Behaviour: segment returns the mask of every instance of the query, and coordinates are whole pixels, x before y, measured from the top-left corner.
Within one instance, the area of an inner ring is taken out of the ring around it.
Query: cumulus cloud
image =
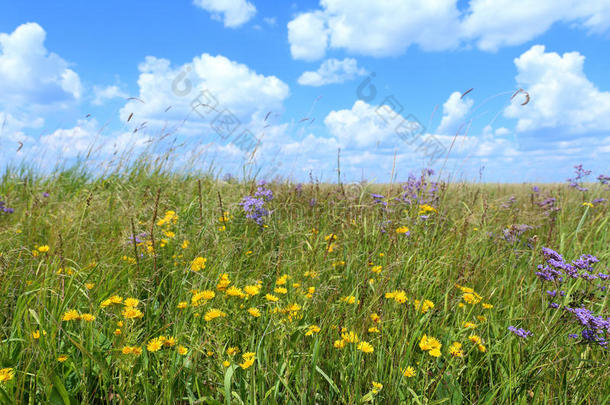
[[[317,71],[306,71],[298,78],[298,83],[302,85],[313,86],[317,87],[330,84],[342,83],[346,81],[351,80],[358,76],[366,74],[365,70],[358,67],[356,59],[351,58],[346,58],[342,60],[329,59],[323,62]]]
[[[213,19],[222,20],[226,28],[227,27],[234,28],[242,25],[254,17],[256,10],[255,6],[247,0],[194,0],[193,3],[197,6],[211,13]]]
[[[328,48],[343,49],[350,53],[379,57],[402,55],[408,47],[415,45],[426,51],[440,51],[473,44],[484,51],[494,51],[502,47],[526,43],[547,31],[553,24],[562,23],[585,30],[590,33],[599,34],[607,32],[610,28],[610,3],[605,0],[541,0],[534,3],[527,0],[471,0],[463,10],[458,9],[457,0],[443,0],[424,2],[416,0],[388,0],[381,2],[362,0],[320,0],[320,9],[298,15],[288,25],[288,38],[293,59],[315,60],[323,58]]]
[[[516,77],[517,85],[525,89],[531,97],[530,102],[524,106],[519,104],[523,101],[515,97],[514,101],[505,111],[505,117],[517,119],[516,131],[521,132],[531,132],[553,129],[553,135],[570,134],[598,133],[602,131],[610,131],[610,92],[599,90],[586,76],[583,69],[585,57],[578,52],[568,52],[561,55],[554,52],[546,52],[545,47],[541,45],[536,45],[514,60],[518,73]]]
[[[82,86],[78,74],[69,68],[69,64],[58,55],[50,52],[46,49],[44,43],[46,34],[43,28],[35,23],[26,23],[18,27],[10,34],[0,32],[0,105],[7,109],[18,109],[23,107],[48,106],[60,106],[65,103],[77,100],[82,96]]]
[[[461,131],[466,123],[465,118],[470,111],[474,103],[474,100],[467,98],[462,98],[460,92],[453,92],[448,99],[443,105],[443,116],[440,124],[437,130],[438,133],[453,135],[459,131]]]

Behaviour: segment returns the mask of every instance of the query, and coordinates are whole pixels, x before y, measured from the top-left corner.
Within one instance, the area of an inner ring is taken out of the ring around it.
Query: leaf
[[[317,372],[321,374],[323,378],[327,381],[333,390],[337,395],[341,395],[340,394],[339,390],[335,384],[325,372],[318,366],[315,367],[315,368]]]
[[[230,365],[225,372],[224,382],[225,402],[226,404],[230,405],[231,403],[231,382],[233,374],[235,370],[235,365]]]
[[[71,405],[70,397],[64,385],[57,375],[52,375],[51,379],[53,383],[53,390],[51,394],[52,399],[54,403],[58,400],[53,398],[53,393],[57,393],[60,397],[58,403],[62,403],[65,405]]]

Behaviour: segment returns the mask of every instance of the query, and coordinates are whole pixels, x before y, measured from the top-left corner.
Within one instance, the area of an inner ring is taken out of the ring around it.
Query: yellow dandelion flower
[[[365,353],[373,353],[374,351],[374,350],[373,346],[369,343],[365,341],[362,341],[357,345],[357,349]]]
[[[80,314],[75,310],[67,310],[63,315],[62,320],[65,321],[69,321],[76,320],[80,319]]]
[[[66,361],[68,358],[68,356],[62,354],[57,357],[57,361],[62,363]]]
[[[311,325],[308,327],[308,331],[304,334],[307,336],[310,336],[314,334],[319,333],[321,329],[319,326],[315,325]]]
[[[87,322],[92,322],[96,319],[95,316],[89,313],[85,313],[80,315],[81,319]]]
[[[126,319],[133,319],[142,318],[143,314],[139,309],[131,307],[126,307],[122,312],[123,317]]]
[[[188,303],[185,301],[181,301],[177,306],[178,309],[184,309],[188,307]]]
[[[87,290],[92,290],[95,286],[95,284],[93,283],[86,283],[85,286]]]
[[[207,259],[202,257],[196,257],[191,263],[190,267],[192,271],[197,272],[201,270],[205,269],[206,265]]]
[[[372,383],[373,387],[372,392],[376,394],[377,393],[382,390],[383,386],[382,384],[374,381]]]
[[[346,341],[342,339],[338,340],[335,340],[333,344],[334,347],[338,349],[341,349],[345,347]]]
[[[181,345],[177,348],[178,353],[183,356],[187,354],[188,353],[188,349],[185,347]]]
[[[278,297],[271,294],[266,294],[265,297],[268,301],[276,302],[280,299]]]
[[[226,361],[223,361],[222,365],[226,368],[228,368],[231,364],[230,362],[225,360]]]
[[[204,316],[204,320],[208,322],[216,318],[221,317],[225,317],[228,315],[222,311],[218,309],[211,309],[206,312]]]
[[[409,232],[409,230],[406,226],[402,226],[398,228],[397,227],[396,232],[398,234],[405,234]]]
[[[128,307],[132,307],[134,308],[138,306],[139,304],[139,300],[135,298],[126,298],[124,302],[124,306]]]
[[[403,376],[409,378],[414,377],[416,374],[416,370],[411,366],[409,366],[402,370],[402,372]]]
[[[147,345],[147,350],[150,352],[155,352],[160,350],[163,346],[163,342],[162,340],[158,338],[154,338],[149,341]]]
[[[12,380],[14,377],[14,369],[12,368],[4,368],[0,369],[0,383],[6,382]]]
[[[256,308],[253,307],[248,309],[248,313],[252,316],[256,318],[260,317],[261,315],[261,311],[257,308]]]

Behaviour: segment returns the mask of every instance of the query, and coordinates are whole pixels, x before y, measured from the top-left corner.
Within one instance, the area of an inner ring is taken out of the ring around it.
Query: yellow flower
[[[177,350],[179,354],[184,356],[185,355],[188,353],[188,349],[185,347],[181,345],[179,346],[178,346]]]
[[[255,353],[253,352],[247,352],[242,355],[244,361],[240,364],[239,365],[242,369],[246,369],[253,365],[255,360]]]
[[[482,297],[475,292],[467,292],[463,294],[463,299],[466,303],[474,305],[480,302],[482,298]]]
[[[222,361],[224,362],[222,363],[225,368],[229,367],[231,363],[230,362],[225,360],[226,361]]]
[[[36,340],[40,338],[41,334],[42,333],[38,330],[32,332],[32,338]],[[47,333],[44,329],[42,332],[43,337],[47,335]]]
[[[44,245],[37,248],[37,250],[41,253],[45,253],[49,251],[49,247],[48,245]]]
[[[308,331],[304,334],[307,336],[310,336],[316,333],[319,333],[321,329],[319,326],[315,325],[311,325],[308,327]]]
[[[480,337],[476,335],[470,335],[469,338],[469,340],[473,343],[478,345],[482,343],[482,341]]]
[[[122,334],[122,331],[121,330],[117,328],[113,333],[115,336],[118,336]]]
[[[380,333],[379,329],[376,327],[370,327],[368,330],[369,333]]]
[[[401,290],[396,290],[392,292],[388,292],[385,294],[385,298],[390,299],[394,299],[396,302],[401,304],[407,302],[408,300],[407,296],[405,292]]]
[[[356,303],[356,297],[351,295],[350,296],[346,296],[341,298],[341,301],[349,304],[353,304]]]
[[[435,208],[427,204],[425,204],[419,206],[419,211],[418,215],[426,214],[427,213],[432,212],[436,213],[437,211]]]
[[[265,297],[268,301],[276,302],[280,299],[279,298],[271,294],[266,294]]]
[[[195,272],[205,269],[206,265],[207,259],[202,257],[196,257],[191,263],[191,270]]]
[[[283,287],[276,287],[274,290],[275,293],[280,294],[287,294],[287,289]]]
[[[365,341],[362,341],[357,345],[357,349],[365,353],[373,353],[374,351],[374,350],[373,346],[369,343]]]
[[[478,344],[477,347],[480,352],[486,352],[486,347],[482,344]]]
[[[241,298],[245,298],[246,296],[246,294],[239,288],[235,286],[232,286],[227,289],[226,288],[225,294],[229,296],[232,296]]]
[[[230,356],[232,356],[238,353],[239,352],[239,348],[237,347],[229,347],[226,351],[226,353]]]
[[[184,240],[181,245],[182,250],[183,249],[187,249],[189,245],[189,241],[188,240]]]
[[[464,356],[464,352],[463,352],[461,343],[457,342],[454,342],[449,348],[449,353],[454,357],[462,357]]]
[[[163,341],[159,338],[154,338],[149,341],[147,345],[147,350],[150,352],[155,352],[160,350],[163,346]]]
[[[436,338],[428,336],[424,334],[419,343],[419,346],[422,351],[427,351],[431,356],[435,357],[439,357],[441,354],[440,350],[442,345]]]
[[[139,305],[139,300],[135,298],[126,298],[124,302],[124,306],[129,307],[135,308],[136,307]]]
[[[286,274],[284,274],[276,280],[276,285],[284,285],[287,283],[287,279],[290,277]]]
[[[377,393],[383,388],[383,385],[380,383],[373,381],[372,383],[373,387],[372,392],[376,394]]]
[[[378,266],[373,266],[371,269],[372,272],[378,274],[382,271],[382,266],[380,265],[376,265]]]
[[[478,315],[477,318],[480,322],[486,322],[487,318],[486,317],[482,315]]]
[[[95,286],[95,284],[93,283],[86,283],[85,285],[86,289],[90,290],[94,288]]]
[[[475,328],[478,326],[475,323],[471,322],[464,322],[463,325],[464,328]]]
[[[102,302],[100,305],[102,307],[107,307],[113,304],[120,304],[123,302],[123,298],[117,295],[114,295],[103,301]]]
[[[78,311],[74,310],[69,310],[65,312],[62,318],[63,321],[69,321],[76,320],[80,319],[80,315],[79,315]]]
[[[397,227],[396,232],[398,234],[405,234],[410,231],[409,230],[406,226],[402,226],[398,228]]]
[[[4,368],[0,369],[0,382],[6,382],[12,380],[14,377],[14,372],[13,368]]]
[[[217,290],[222,291],[226,290],[227,286],[228,287],[231,282],[229,278],[227,273],[224,273],[220,275],[219,281],[217,285]]]
[[[61,363],[65,362],[68,358],[68,356],[62,354],[57,357],[57,361],[61,362]]]
[[[256,295],[260,293],[261,287],[260,285],[256,284],[254,285],[247,285],[244,287],[244,291],[247,295],[251,297]]]
[[[482,306],[484,309],[489,309],[493,308],[493,305],[488,303],[483,303]]]
[[[358,343],[359,341],[358,335],[355,332],[351,331],[349,332],[345,332],[341,334],[342,339],[347,343]]]
[[[414,300],[414,306],[416,310],[418,310],[423,313],[427,313],[429,309],[430,309],[434,308],[434,304],[433,302],[429,300],[424,300],[421,304],[419,300]]]
[[[338,349],[341,349],[345,347],[346,341],[342,339],[338,340],[335,340],[335,342],[333,344],[334,347]]]
[[[123,310],[122,315],[123,315],[125,319],[131,319],[142,318],[143,314],[139,309],[131,307],[127,307]]]
[[[177,306],[178,309],[184,309],[188,307],[188,303],[185,301],[181,301]]]
[[[410,378],[416,375],[416,371],[413,367],[409,366],[402,370],[402,372],[403,376],[409,378]]]
[[[204,316],[204,320],[209,322],[210,321],[216,318],[220,317],[224,317],[228,316],[222,311],[218,309],[211,309],[206,312]]]
[[[261,313],[259,309],[253,307],[248,309],[248,313],[252,316],[256,318],[261,316]]]
[[[380,322],[380,316],[376,313],[372,313],[370,316],[370,318],[373,322],[378,323]]]
[[[595,207],[594,206],[591,202],[583,202],[582,205],[583,206],[591,208]]]
[[[89,313],[85,313],[80,315],[81,319],[87,322],[92,322],[95,320],[95,316]]]

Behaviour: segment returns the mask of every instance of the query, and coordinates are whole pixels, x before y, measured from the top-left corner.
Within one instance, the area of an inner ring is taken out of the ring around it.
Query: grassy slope
[[[201,176],[201,213],[197,178],[163,173],[137,166],[123,173],[93,180],[77,168],[42,178],[26,173],[6,175],[0,185],[0,195],[16,213],[0,217],[0,367],[13,367],[16,378],[0,385],[0,400],[36,403],[50,401],[148,403],[193,403],[198,399],[225,401],[227,392],[234,392],[234,401],[266,403],[356,403],[365,399],[382,403],[536,403],[602,403],[609,400],[608,350],[579,344],[566,336],[580,329],[560,316],[563,312],[548,310],[543,286],[533,275],[544,245],[555,249],[571,260],[586,252],[598,256],[600,272],[610,263],[608,207],[585,208],[581,202],[609,193],[596,185],[586,196],[563,185],[541,185],[541,194],[556,196],[561,210],[551,217],[533,203],[530,186],[453,184],[445,188],[430,220],[417,221],[417,209],[393,204],[388,213],[372,202],[369,191],[397,197],[400,186],[356,186],[304,185],[300,195],[289,185],[273,184],[272,214],[263,230],[245,219],[238,201],[256,188],[253,183],[222,183]],[[216,292],[216,298],[197,308],[177,309],[179,301],[191,302],[192,290],[215,290],[220,273],[227,273],[233,284],[240,287],[262,281],[262,293],[246,300]],[[169,227],[154,226],[157,249],[156,265],[148,252],[133,265],[134,249],[129,239],[133,219],[137,233],[150,231],[155,210],[159,219],[168,210],[175,210],[180,219]],[[114,294],[141,299],[142,319],[125,320],[119,336],[113,334],[122,315],[119,306],[100,309],[100,301]],[[374,345],[374,353],[365,354],[349,343],[342,350],[332,347],[343,327]],[[145,343],[158,335],[173,336],[189,350],[185,357],[171,347],[150,354]],[[455,283],[473,288],[494,308],[485,310],[480,304],[459,307],[462,295]],[[423,333],[438,338],[443,345],[439,360],[421,351],[418,344]],[[502,230],[513,224],[527,224],[535,226],[514,245],[501,238]],[[288,274],[287,293],[275,304],[264,299],[281,275]],[[94,314],[95,322],[61,322],[62,314],[70,308]],[[608,297],[598,294],[586,303],[595,313],[608,315]],[[383,297],[386,291],[404,290],[410,300],[403,305]],[[511,324],[533,331],[534,335],[523,341],[506,331]],[[237,367],[243,352],[256,352],[255,365],[245,370]],[[465,358],[451,358],[446,350],[454,340],[463,343]],[[414,309],[413,299],[430,299],[435,307],[423,315]],[[196,256],[208,258],[206,268],[196,273],[187,269]],[[206,322],[203,315],[210,308],[221,309],[229,315]],[[481,354],[467,337],[476,332],[483,340],[487,351]],[[372,312],[381,315],[380,334],[369,333]],[[145,348],[141,356],[120,354],[125,344]],[[291,316],[271,310],[295,303],[302,307]],[[337,248],[329,253],[324,235],[337,234]],[[222,209],[232,215],[223,232],[218,229]],[[50,252],[32,256],[35,245],[50,245]],[[397,235],[393,230],[400,225],[409,226],[410,236]],[[411,365],[417,376],[405,379],[400,371]],[[235,345],[242,351],[231,359],[225,349]],[[245,310],[257,306],[263,315],[255,319]],[[319,325],[321,332],[306,337],[309,325]],[[379,222],[390,220],[387,235],[380,232]],[[385,386],[378,394],[371,392],[373,380]],[[473,331],[461,327],[466,320],[480,325]],[[342,303],[341,297],[353,295],[360,303]],[[512,194],[517,199],[511,208],[501,206]],[[369,262],[383,266],[381,273],[373,274]],[[38,341],[31,337],[35,330],[47,331]],[[308,299],[303,292],[313,285],[315,293]],[[163,228],[175,233],[173,239],[163,236]],[[68,355],[67,362],[56,361],[60,354]],[[185,239],[191,243],[185,250],[180,246]],[[475,319],[484,314],[486,323]],[[305,276],[314,270],[318,277]],[[89,291],[84,284],[95,283]]]

